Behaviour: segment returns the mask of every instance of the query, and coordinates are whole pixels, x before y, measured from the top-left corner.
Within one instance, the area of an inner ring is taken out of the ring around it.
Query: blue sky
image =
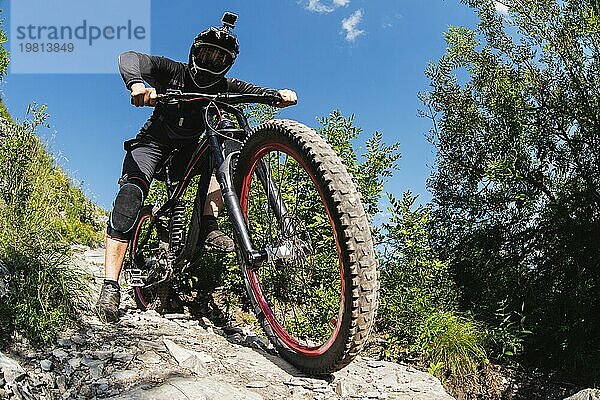
[[[434,160],[434,153],[424,136],[429,128],[428,121],[417,117],[418,92],[428,89],[423,72],[428,61],[439,59],[444,50],[443,32],[451,25],[475,26],[474,13],[456,0],[420,0],[410,1],[388,0],[236,0],[180,0],[173,2],[152,0],[151,53],[179,60],[187,60],[190,44],[196,34],[208,26],[218,24],[224,11],[234,11],[240,16],[236,32],[240,41],[241,53],[229,75],[267,87],[295,89],[299,96],[299,104],[282,112],[281,117],[295,119],[313,127],[317,125],[315,118],[339,109],[345,115],[356,114],[356,125],[363,127],[365,137],[376,130],[382,132],[386,143],[401,142],[400,169],[388,183],[386,189],[397,195],[406,190],[419,194],[421,203],[430,200],[425,184]],[[73,177],[82,182],[86,193],[101,206],[108,208],[116,191],[123,155],[122,141],[135,136],[152,110],[130,107],[128,94],[118,73],[116,59],[113,74],[8,74],[0,86],[2,98],[13,116],[22,117],[29,103],[47,104],[52,129],[45,136],[52,136],[51,147],[62,165]],[[10,6],[6,0],[0,3],[7,25]]]

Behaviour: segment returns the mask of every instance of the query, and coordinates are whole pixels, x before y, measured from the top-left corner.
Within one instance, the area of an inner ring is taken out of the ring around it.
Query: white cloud
[[[363,14],[362,10],[358,10],[348,17],[342,20],[342,27],[345,32],[345,37],[348,42],[353,42],[360,36],[364,35],[366,32],[363,30],[358,28],[358,25],[362,22]]]
[[[497,12],[503,15],[508,15],[509,11],[507,6],[501,2],[499,1],[494,1],[495,8]]]
[[[341,7],[348,6],[350,2],[350,0],[333,0],[334,5],[338,7]]]
[[[328,13],[334,11],[334,7],[327,6],[321,3],[320,0],[309,0],[309,1],[306,7],[309,11],[320,13]]]
[[[309,11],[320,13],[328,13],[333,12],[336,8],[348,6],[351,0],[333,0],[331,5],[323,4],[321,1],[323,0],[308,0],[306,7]]]

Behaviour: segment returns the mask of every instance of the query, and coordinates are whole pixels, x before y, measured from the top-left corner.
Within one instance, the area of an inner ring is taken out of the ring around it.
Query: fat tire
[[[152,218],[152,206],[144,206],[140,212],[140,215],[134,226],[133,236],[129,248],[128,254],[129,260],[129,264],[135,268],[138,267],[133,266],[134,254],[138,247],[133,245],[138,243],[137,242],[139,236],[141,232],[139,227],[142,225],[146,218]],[[137,308],[142,311],[148,311],[149,309],[153,309],[160,313],[162,312],[162,305],[158,308],[160,309],[148,307],[142,299],[134,286],[131,291],[133,298]]]
[[[234,173],[234,181],[237,194],[240,195],[244,178],[251,168],[249,162],[260,147],[270,143],[280,143],[295,151],[309,167],[326,200],[326,205],[334,223],[344,269],[345,289],[342,320],[339,333],[330,348],[321,355],[313,356],[302,354],[288,347],[274,332],[261,310],[247,276],[247,265],[243,262],[243,258],[238,254],[243,276],[250,301],[261,325],[267,336],[283,358],[304,372],[316,376],[329,374],[339,370],[349,364],[358,354],[366,343],[374,322],[377,307],[379,286],[377,268],[377,262],[369,223],[356,186],[351,176],[336,153],[328,143],[312,129],[295,121],[289,120],[271,120],[254,128],[240,149]]]

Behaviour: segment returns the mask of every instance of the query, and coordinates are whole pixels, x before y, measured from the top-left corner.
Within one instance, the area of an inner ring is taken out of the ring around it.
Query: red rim
[[[246,268],[246,273],[250,282],[254,294],[258,301],[259,306],[265,317],[280,339],[289,347],[297,352],[301,353],[308,356],[319,356],[328,351],[335,341],[339,333],[341,326],[344,308],[345,291],[344,270],[340,247],[334,222],[323,192],[307,164],[298,153],[284,144],[278,143],[268,143],[258,149],[248,163],[250,166],[249,172],[244,176],[241,189],[240,198],[240,205],[247,222],[248,220],[247,213],[248,199],[252,177],[258,163],[264,155],[272,151],[280,151],[290,156],[303,167],[306,172],[317,189],[328,216],[334,237],[340,270],[341,291],[339,312],[334,331],[328,340],[320,346],[312,347],[303,344],[288,333],[275,316],[262,292],[259,279],[256,273],[252,270]]]
[[[130,254],[131,260],[133,261],[135,253],[137,246],[139,231],[143,223],[147,218],[152,218],[152,214],[146,213],[141,216],[135,231],[132,242]],[[149,304],[144,297],[142,292],[141,287],[137,286],[134,289],[136,296],[145,309]]]

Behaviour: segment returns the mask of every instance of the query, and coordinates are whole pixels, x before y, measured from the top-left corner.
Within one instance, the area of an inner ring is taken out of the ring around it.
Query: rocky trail
[[[437,379],[410,366],[374,360],[365,357],[356,359],[350,366],[324,379],[317,379],[306,376],[276,355],[271,345],[255,333],[244,327],[216,327],[207,319],[195,320],[184,314],[160,315],[154,311],[142,312],[137,310],[129,296],[123,294],[122,316],[118,324],[104,324],[91,315],[85,317],[81,328],[64,332],[53,348],[35,351],[23,340],[17,340],[8,354],[0,354],[0,399],[83,399],[98,398],[121,399],[320,399],[451,399]],[[75,263],[93,273],[99,283],[102,275],[103,249],[80,249],[76,252]]]

